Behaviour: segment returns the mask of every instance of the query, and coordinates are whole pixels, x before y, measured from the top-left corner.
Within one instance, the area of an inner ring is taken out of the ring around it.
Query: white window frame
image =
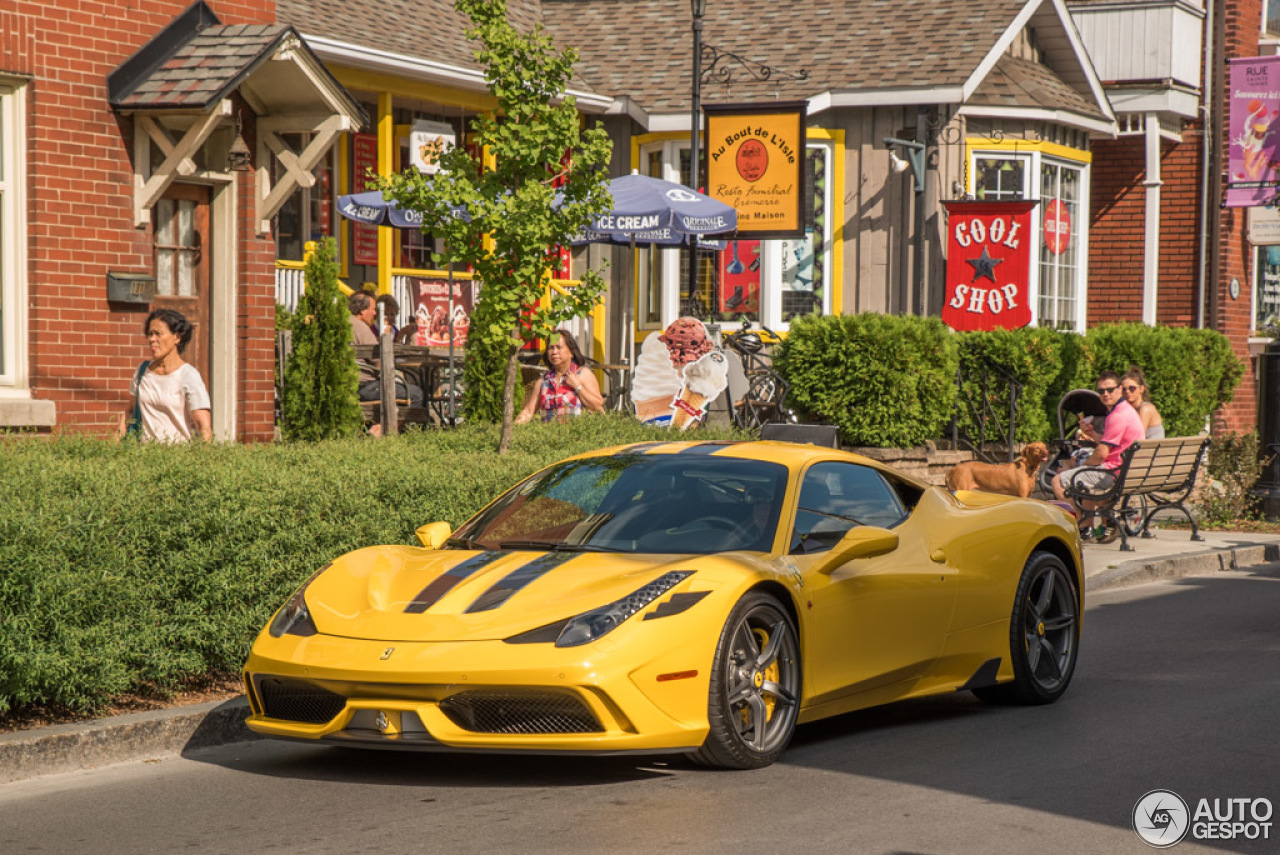
[[[0,76],[0,308],[0,325],[0,345],[3,349],[3,366],[0,370],[0,398],[29,398],[27,348],[28,317],[27,312],[28,295],[27,290],[25,153],[27,144],[26,125],[25,82]]]
[[[789,323],[782,321],[782,254],[780,240],[761,240],[761,285],[760,322],[754,326],[762,325],[778,332],[789,331]],[[834,200],[836,165],[835,141],[819,138],[806,140],[806,148],[821,147],[827,150],[828,166],[824,201],[829,220],[824,242],[823,265],[828,280],[824,289],[822,314],[832,314],[834,291],[839,286],[834,277],[834,238],[836,231]],[[679,291],[681,254],[678,249],[658,251],[660,262],[660,323],[638,322],[639,330],[660,330],[678,316],[680,303]],[[661,179],[680,182],[679,166],[681,155],[688,152],[691,141],[686,137],[644,143],[638,147],[637,168],[644,172],[643,166],[651,154],[660,151]],[[638,319],[649,281],[645,250],[638,250],[636,306]]]
[[[1280,0],[1263,0],[1261,7],[1260,33],[1263,40],[1269,41],[1280,36]],[[1271,7],[1274,7],[1278,24],[1276,29],[1268,29],[1268,20],[1270,16],[1268,12]]]
[[[1030,143],[1025,150],[1012,150],[1008,148],[984,148],[975,143],[968,151],[966,192],[973,195],[976,190],[977,159],[1013,159],[1024,161],[1024,199],[1042,201],[1040,196],[1041,168],[1046,163],[1080,170],[1080,197],[1077,214],[1071,224],[1073,233],[1077,238],[1078,261],[1075,279],[1076,301],[1073,332],[1082,333],[1086,330],[1088,295],[1088,264],[1091,163],[1045,152]],[[1043,243],[1043,203],[1032,208],[1031,229],[1037,240],[1032,250],[1032,262],[1028,286],[1031,294],[1031,325],[1035,326],[1040,324],[1041,274],[1040,250]]]

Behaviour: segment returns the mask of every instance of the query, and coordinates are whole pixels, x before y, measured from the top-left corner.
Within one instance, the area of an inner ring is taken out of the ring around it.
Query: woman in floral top
[[[574,336],[565,329],[558,329],[550,338],[543,358],[548,368],[539,383],[528,390],[524,405],[516,420],[517,424],[527,423],[539,412],[544,421],[579,415],[582,411],[603,412],[604,399],[594,374],[584,368],[585,362]]]

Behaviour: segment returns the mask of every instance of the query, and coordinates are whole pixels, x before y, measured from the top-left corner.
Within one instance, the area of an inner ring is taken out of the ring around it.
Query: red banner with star
[[[982,202],[978,201],[945,201],[949,232],[945,290],[942,320],[955,330],[1015,329],[1028,325],[1031,321],[1030,286],[1035,236],[1031,227],[1031,213],[1037,201]]]

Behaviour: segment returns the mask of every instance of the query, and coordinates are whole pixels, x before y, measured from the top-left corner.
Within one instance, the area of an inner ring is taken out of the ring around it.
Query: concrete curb
[[[86,769],[260,738],[245,727],[244,722],[249,713],[248,701],[241,697],[230,700],[119,716],[92,721],[0,734],[0,784],[46,775]]]
[[[1110,589],[1134,586],[1156,581],[1237,569],[1280,560],[1280,543],[1244,545],[1232,548],[1217,548],[1170,557],[1150,559],[1136,559],[1119,564],[1087,577],[1085,581],[1086,592],[1094,593]]]

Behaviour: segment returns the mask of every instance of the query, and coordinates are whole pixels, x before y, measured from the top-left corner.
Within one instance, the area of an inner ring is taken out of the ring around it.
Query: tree
[[[455,7],[472,20],[466,36],[480,44],[476,54],[498,106],[495,114],[482,114],[472,121],[473,146],[458,146],[440,156],[441,171],[430,176],[411,170],[378,181],[385,197],[423,214],[424,229],[443,239],[445,248],[435,261],[470,266],[481,284],[467,345],[465,413],[470,420],[490,420],[498,413],[496,376],[501,375],[501,435],[498,450],[504,454],[510,444],[519,371],[518,355],[521,344],[545,337],[566,320],[586,314],[599,299],[605,285],[597,272],[587,271],[569,295],[558,294],[546,305],[540,305],[551,247],[565,244],[593,217],[606,211],[611,203],[604,184],[612,144],[601,124],[583,128],[572,96],[565,94],[578,54],[572,47],[558,53],[541,25],[522,35],[506,21],[506,0],[455,0]],[[466,216],[452,214],[464,208]]]
[[[347,303],[338,288],[338,269],[334,259],[334,241],[326,237],[308,259],[305,270],[306,290],[299,303],[293,327],[293,350],[285,371],[282,433],[286,440],[317,440],[353,435],[361,430],[364,422],[357,395],[358,380]]]

